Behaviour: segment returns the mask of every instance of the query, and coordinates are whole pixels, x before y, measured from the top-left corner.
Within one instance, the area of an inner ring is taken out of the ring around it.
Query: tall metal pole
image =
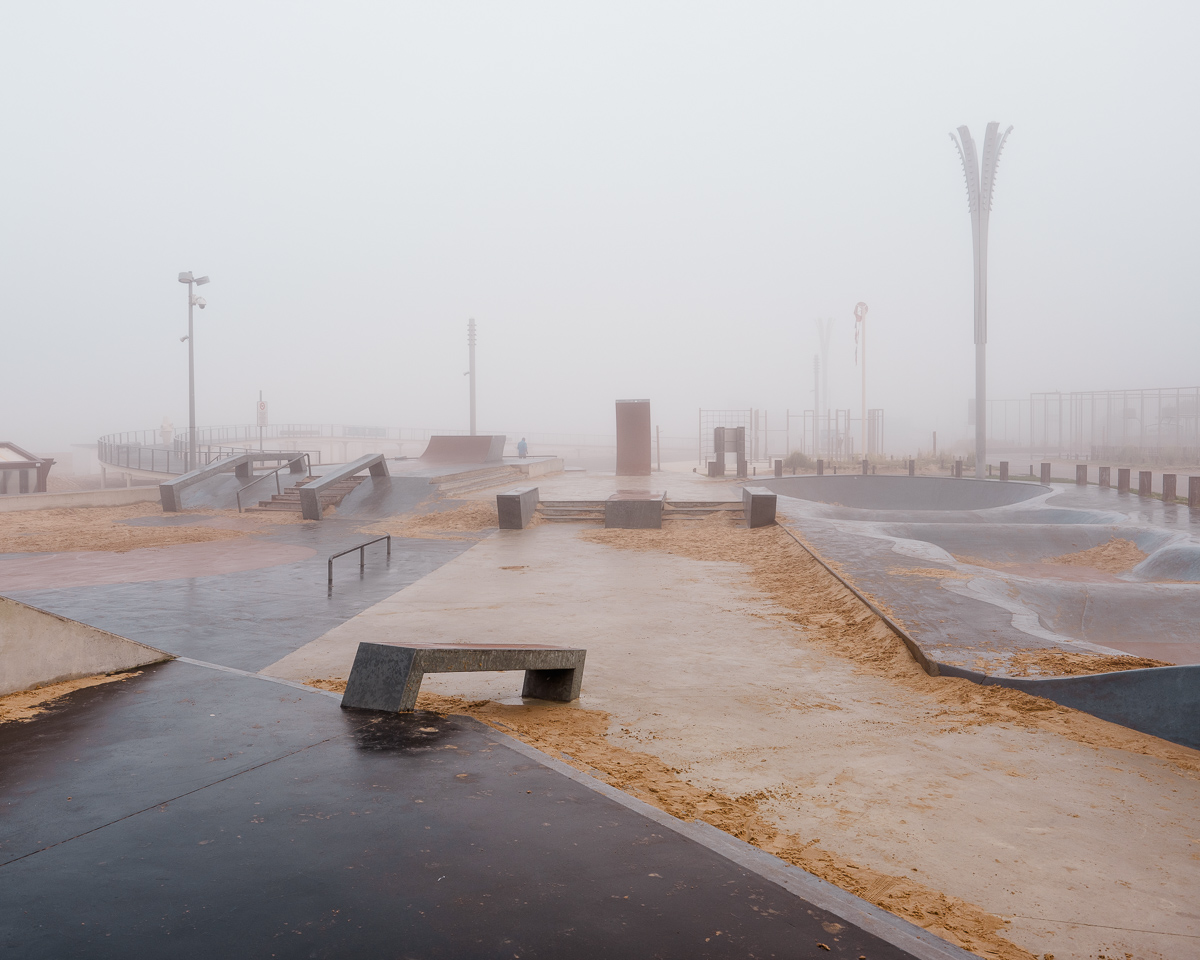
[[[470,435],[476,435],[476,383],[475,360],[476,326],[474,319],[470,317],[468,325],[469,363],[469,378],[470,384],[469,389],[470,411]]]
[[[987,256],[988,230],[996,172],[1001,151],[1012,129],[1011,124],[1001,136],[998,122],[990,122],[986,127],[981,164],[977,157],[975,144],[966,125],[958,128],[958,138],[951,134],[964,168],[972,227],[974,270],[974,338],[976,349],[975,477],[983,479],[986,459],[986,396],[987,290]]]
[[[859,302],[854,309],[854,315],[857,323],[861,323],[861,336],[862,406],[861,458],[866,459],[868,455],[868,424],[866,378],[866,317],[869,307],[863,302]]]
[[[194,340],[193,317],[194,306],[193,281],[188,279],[188,362],[189,384],[189,428],[188,461],[187,467],[189,472],[197,468],[196,416],[195,409],[194,374]]]

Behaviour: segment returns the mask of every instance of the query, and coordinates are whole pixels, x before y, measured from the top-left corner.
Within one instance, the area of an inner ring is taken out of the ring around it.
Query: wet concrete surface
[[[887,960],[911,955],[819,909],[758,874],[527,757],[474,721],[424,714],[389,716],[340,709],[331,697],[173,661],[129,680],[75,692],[31,723],[0,726],[0,764],[5,786],[0,829],[0,866],[6,910],[0,912],[0,950],[23,957],[613,957],[839,957]]]
[[[1148,656],[1180,664],[1200,664],[1200,583],[1156,582],[1154,570],[1188,570],[1193,552],[1200,557],[1200,512],[1103,488],[916,477],[921,497],[900,497],[899,489],[915,481],[902,477],[824,478],[820,489],[786,479],[767,483],[781,495],[779,513],[826,557],[835,559],[860,588],[879,599],[903,622],[931,658],[1004,676],[1006,659],[1018,651],[1042,650]],[[1098,546],[1116,538],[1131,541],[1150,556],[1130,571],[1114,573],[1084,567],[1058,566],[1045,561]],[[920,498],[941,489],[953,494],[945,511],[934,511]],[[1025,488],[1034,496],[1024,498],[998,495],[1000,487]],[[848,489],[839,495],[838,480]]]
[[[4,592],[16,599],[176,654],[256,671],[422,577],[470,547],[475,540],[394,540],[391,560],[385,559],[381,545],[367,559],[366,569],[360,574],[356,554],[336,560],[333,591],[326,589],[328,556],[368,538],[347,521],[324,521],[318,524],[273,527],[271,542],[309,548],[306,558],[287,563],[207,576],[183,576],[155,581]],[[241,540],[221,542],[237,547]]]

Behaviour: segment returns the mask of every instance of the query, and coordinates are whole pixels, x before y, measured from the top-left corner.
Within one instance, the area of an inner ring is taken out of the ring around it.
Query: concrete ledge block
[[[744,486],[743,491],[743,510],[747,527],[752,528],[772,525],[776,523],[777,495],[764,487]]]
[[[402,644],[361,642],[358,647],[341,706],[350,708],[397,712],[413,711],[425,673],[525,670],[522,696],[564,702],[579,698],[586,653],[583,649],[542,646]]]
[[[1102,466],[1098,468],[1098,485],[1106,488],[1111,486],[1111,468],[1107,466]]]
[[[1118,468],[1118,493],[1128,493],[1130,489],[1130,468]]]
[[[498,494],[496,498],[500,529],[521,530],[528,526],[534,515],[539,501],[539,487],[524,487]]]
[[[663,507],[665,500],[665,492],[639,491],[618,491],[605,500],[605,527],[619,529],[661,529]]]
[[[1139,487],[1138,491],[1140,497],[1149,497],[1152,495],[1152,471],[1139,471]],[[1119,468],[1118,472],[1119,476],[1121,472]],[[1126,482],[1126,488],[1128,488],[1128,482]]]

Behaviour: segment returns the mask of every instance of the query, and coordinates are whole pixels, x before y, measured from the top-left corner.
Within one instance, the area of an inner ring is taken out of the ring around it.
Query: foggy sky
[[[916,448],[905,437],[966,435],[966,397],[973,395],[971,238],[961,169],[948,132],[966,122],[979,142],[988,120],[1015,125],[1000,165],[990,230],[989,396],[1022,397],[1033,391],[1200,384],[1194,279],[1198,255],[1196,4],[714,4],[84,3],[8,3],[0,17],[0,309],[3,313],[0,437],[47,452],[109,432],[187,423],[185,269],[212,276],[196,333],[198,422],[250,424],[260,388],[275,420],[466,429],[466,318],[478,320],[480,430],[612,433],[612,400],[648,396],[665,434],[695,435],[697,407],[764,407],[773,419],[811,406],[817,317],[834,317],[830,400],[859,412],[851,309],[869,303],[869,405],[886,408],[891,453]]]

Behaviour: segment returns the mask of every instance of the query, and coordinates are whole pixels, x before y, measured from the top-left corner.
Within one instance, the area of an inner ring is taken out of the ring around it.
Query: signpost
[[[268,406],[266,401],[262,399],[262,391],[260,391],[260,397],[257,403],[257,424],[260,436],[260,452],[263,452],[263,435],[264,429],[268,424]]]

